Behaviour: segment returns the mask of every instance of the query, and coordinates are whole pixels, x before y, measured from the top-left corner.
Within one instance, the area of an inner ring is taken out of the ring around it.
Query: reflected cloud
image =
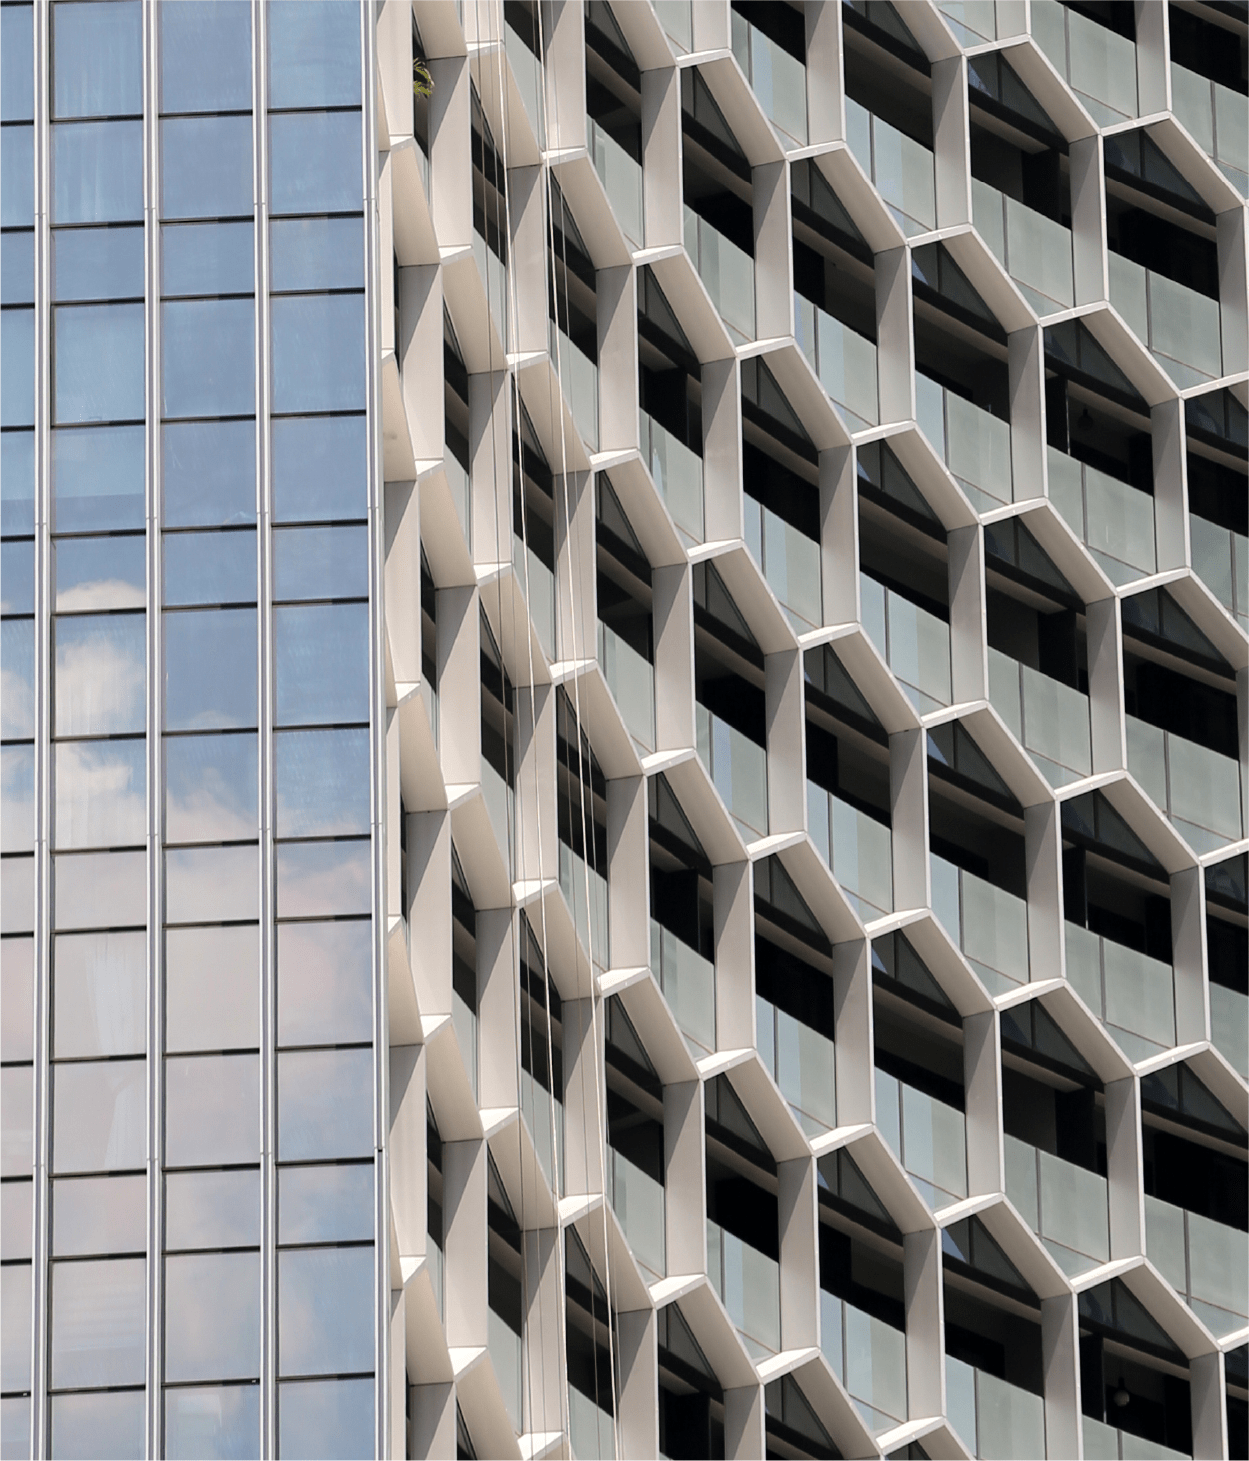
[[[0,851],[7,852],[33,851],[34,833],[34,746],[5,746],[0,751]]]
[[[55,846],[60,850],[114,847],[144,843],[146,836],[146,743],[142,740],[131,741],[59,743],[55,748]]]
[[[91,736],[143,731],[145,710],[145,614],[59,619],[54,624],[55,654],[55,733],[59,736]]]

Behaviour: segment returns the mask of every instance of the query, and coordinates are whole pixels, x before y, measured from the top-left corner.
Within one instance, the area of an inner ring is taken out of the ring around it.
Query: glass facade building
[[[0,904],[0,1457],[1238,1457],[1249,1447],[1249,824],[1249,618],[1246,21],[1243,6],[970,0],[0,0]]]

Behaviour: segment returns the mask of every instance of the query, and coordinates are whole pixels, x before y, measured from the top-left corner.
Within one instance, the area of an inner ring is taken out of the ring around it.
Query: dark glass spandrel
[[[54,810],[53,845],[60,851],[143,845],[146,834],[146,744],[143,738],[103,740],[63,741],[54,746],[53,763]]]
[[[282,843],[276,848],[277,916],[286,919],[316,918],[337,915],[365,915],[371,911],[371,844],[365,840]]]
[[[144,231],[142,227],[55,230],[51,233],[52,297],[58,303],[81,301],[140,300],[144,297]]]
[[[85,0],[64,0],[52,7],[51,34],[53,58],[52,114],[55,118],[136,116],[142,112],[142,11],[140,0],[116,0],[108,5]]]
[[[162,0],[158,10],[160,33],[160,106],[165,114],[246,110],[252,105],[251,45],[251,6],[239,3],[224,3],[220,0]]]
[[[258,745],[253,732],[169,737],[165,742],[165,844],[229,841],[258,836]]]
[[[165,527],[222,526],[250,523],[256,520],[256,438],[254,421],[190,421],[164,425],[161,431],[164,522]]]
[[[56,736],[87,736],[143,732],[145,717],[145,617],[144,613],[58,617],[53,624],[54,662],[54,729]]]
[[[58,934],[53,944],[53,1055],[59,1059],[142,1055],[146,1045],[146,937],[141,931]]]
[[[374,1454],[374,1380],[368,1379],[283,1381],[278,1388],[279,1456],[336,1459],[340,1461],[365,1461]]]
[[[202,1461],[206,1458],[243,1458],[260,1454],[259,1386],[254,1383],[216,1386],[181,1386],[165,1390],[165,1415],[164,1455],[168,1461]]]
[[[283,606],[275,609],[276,708],[278,725],[308,725],[365,722],[369,719],[369,672],[368,605],[353,603],[349,604]]]
[[[244,217],[253,213],[253,165],[252,120],[248,114],[165,118],[161,123],[161,215],[164,219]]]
[[[140,1389],[57,1394],[50,1399],[51,1456],[58,1458],[79,1458],[84,1461],[106,1456],[116,1458],[139,1458],[145,1455],[145,1392]]]
[[[254,1162],[260,1155],[259,1098],[259,1057],[252,1054],[166,1057],[165,1132],[165,1160],[168,1167],[221,1165]]]
[[[368,528],[362,525],[358,527],[308,527],[276,529],[273,535],[274,573],[273,598],[278,601],[366,598],[369,590],[368,567]]]
[[[254,332],[254,302],[250,299],[173,300],[162,304],[162,414],[170,418],[241,416],[251,415],[255,408]]]
[[[274,109],[361,105],[360,27],[362,14],[354,0],[282,0],[268,6],[269,38],[269,106]]]
[[[54,606],[57,614],[90,613],[144,607],[146,595],[146,553],[144,536],[137,534],[121,536],[64,538],[53,542]]]
[[[321,522],[365,519],[368,507],[367,470],[367,418],[363,415],[282,419],[273,421],[271,431],[274,516],[276,522]]]
[[[232,920],[255,920],[259,915],[259,861],[257,844],[168,849],[165,854],[165,920],[171,924],[205,923]]]
[[[374,1365],[374,1246],[282,1250],[278,1257],[278,1375],[329,1375],[368,1371]]]
[[[0,13],[0,120],[8,122],[34,119],[33,5],[4,6]]]
[[[373,1147],[373,1054],[371,1048],[282,1052],[278,1058],[278,1156],[281,1161],[310,1161],[369,1156]]]
[[[170,1173],[165,1179],[165,1247],[167,1251],[204,1250],[247,1247],[259,1244],[261,1225],[261,1191],[259,1170],[237,1170]]]
[[[0,315],[0,425],[7,427],[24,427],[34,425],[34,310],[23,308],[3,311]]]
[[[362,288],[364,284],[364,221],[359,217],[329,218],[277,219],[271,225],[270,288],[273,292]]]
[[[370,1041],[373,1027],[372,926],[370,919],[281,924],[278,929],[278,1044],[282,1046],[316,1045]]]
[[[255,603],[257,568],[255,531],[245,531],[180,533],[167,535],[163,541],[165,605],[172,607],[201,604],[225,605]]]
[[[53,530],[59,532],[101,532],[143,528],[145,508],[145,461],[144,428],[140,425],[127,426],[89,427],[52,431],[51,439],[53,498]]]
[[[253,608],[167,612],[164,621],[165,653],[165,728],[169,730],[199,730],[255,727],[257,720],[256,646],[256,612]]]
[[[273,410],[278,413],[361,411],[366,404],[364,297],[362,293],[279,296],[271,300]]]
[[[121,1255],[141,1253],[146,1249],[146,1177],[137,1174],[105,1177],[59,1178],[52,1184],[52,1253],[54,1257],[75,1257],[97,1255]]]
[[[367,835],[370,825],[370,741],[367,727],[318,731],[278,731],[274,738],[277,808],[277,836],[284,838]]]
[[[247,294],[254,290],[254,229],[250,222],[168,224],[161,228],[161,292],[166,297]]]
[[[168,1053],[249,1049],[259,1045],[259,931],[254,925],[169,928],[165,935],[165,1040]]]
[[[142,221],[144,199],[141,121],[106,121],[54,124],[52,128],[51,163],[52,175],[51,222],[56,225]]]
[[[361,211],[363,202],[361,135],[361,113],[353,112],[301,112],[276,114],[270,116],[270,215]]]
[[[54,1263],[51,1270],[51,1329],[50,1382],[56,1388],[79,1388],[142,1384],[144,1380],[145,1340],[145,1262],[141,1257]]]
[[[6,233],[0,239],[0,304],[9,305],[34,302],[34,236],[32,232]],[[0,14],[10,13],[5,9]]]
[[[279,1168],[278,1177],[278,1242],[282,1245],[336,1242],[372,1241],[374,1236],[374,1167],[372,1162]]]
[[[167,1383],[258,1377],[260,1364],[260,1253],[182,1253],[165,1259],[164,1377]]]
[[[142,1169],[146,1159],[146,1062],[140,1059],[55,1064],[52,1073],[52,1144],[54,1173],[94,1173]]]

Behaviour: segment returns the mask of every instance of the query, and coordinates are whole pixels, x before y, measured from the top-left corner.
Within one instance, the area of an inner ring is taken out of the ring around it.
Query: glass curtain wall
[[[371,1454],[376,1447],[376,1159],[375,715],[371,619],[373,470],[367,342],[363,12],[354,0],[249,5],[225,0],[55,0],[46,10],[4,6],[4,728],[4,991],[5,1211],[19,1203],[29,1238],[5,1253],[4,1454],[177,1456]],[[47,271],[35,276],[34,198],[47,196]],[[27,1136],[20,1152],[8,1142],[9,1110],[22,1108]]]

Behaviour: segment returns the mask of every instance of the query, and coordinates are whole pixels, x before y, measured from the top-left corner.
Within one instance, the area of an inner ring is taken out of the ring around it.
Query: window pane
[[[165,836],[167,843],[232,841],[258,836],[258,748],[255,734],[230,734],[226,735],[169,737],[165,742],[166,781]]]
[[[33,151],[33,126],[11,126],[0,129],[0,225],[7,227],[32,225],[34,220]]]
[[[165,724],[167,730],[181,730],[255,727],[257,720],[256,647],[256,611],[252,609],[170,612],[164,618],[166,685]]]
[[[373,1239],[374,1167],[371,1162],[362,1164],[280,1168],[278,1176],[278,1240],[279,1244],[341,1242]]]
[[[145,462],[144,427],[138,425],[53,431],[52,436],[52,461],[54,530],[60,532],[85,532],[143,528],[145,508]]]
[[[370,824],[369,779],[369,729],[350,730],[279,732],[274,736],[277,804],[277,835],[281,837],[336,836],[368,833]]]
[[[221,1056],[175,1057],[166,1058],[165,1146],[167,1163],[172,1166],[201,1166],[256,1161],[259,1155],[259,1058],[254,1055],[225,1055]]]
[[[368,504],[367,481],[367,429],[365,416],[279,420],[272,423],[272,464],[275,520],[283,522],[308,522],[366,518]]]
[[[290,0],[270,9],[269,28],[270,107],[276,108],[360,105],[360,13],[357,5],[346,0]]]
[[[34,311],[28,309],[4,310],[0,318],[0,426],[17,427],[33,425],[34,381]]]
[[[374,1363],[373,1332],[374,1302],[373,1245],[359,1247],[280,1251],[278,1258],[278,1338],[280,1375],[339,1374],[371,1370]],[[306,1454],[289,1449],[283,1436],[282,1454]]]
[[[142,851],[57,854],[54,859],[55,926],[58,930],[139,927],[146,923],[146,856]]]
[[[169,849],[165,855],[166,885],[165,889],[166,919],[169,923],[193,923],[257,919],[259,911],[259,853],[255,843],[239,846]]]
[[[275,220],[271,226],[271,258],[270,289],[275,292],[363,287],[363,223],[361,218],[313,218],[305,219]]]
[[[0,880],[0,932],[7,934],[30,932],[34,927],[33,906],[33,856],[9,858],[3,865],[4,876]]]
[[[161,121],[161,192],[162,218],[220,218],[252,214],[252,125],[250,116],[174,117]]]
[[[0,543],[0,612],[7,614],[33,613],[34,575],[34,545],[30,540]]]
[[[363,201],[360,125],[360,112],[310,112],[270,116],[270,214],[360,211]]]
[[[248,298],[165,302],[162,306],[162,412],[167,417],[250,415],[254,410],[254,302]]]
[[[250,6],[210,0],[180,0],[160,5],[160,64],[161,110],[168,113],[247,110],[252,104]]]
[[[281,1161],[307,1161],[369,1155],[372,1149],[373,1082],[373,1055],[371,1049],[362,1049],[286,1052],[278,1056],[278,1154]]]
[[[34,628],[32,620],[6,620],[0,626],[0,682],[4,688],[0,699],[0,732],[6,739],[33,735],[34,719]]]
[[[277,529],[273,536],[275,600],[326,599],[368,597],[368,529],[362,527],[314,527]]]
[[[278,725],[365,722],[369,713],[368,606],[363,604],[281,607],[274,611],[276,650],[276,701]]]
[[[54,747],[55,781],[55,846],[62,850],[118,847],[143,844],[146,837],[146,743],[144,739],[62,743]]]
[[[55,610],[59,613],[74,613],[144,607],[145,600],[146,568],[145,537],[137,535],[66,539],[53,543],[53,566],[55,578]]]
[[[58,424],[110,421],[141,420],[144,414],[144,312],[142,304],[123,304],[58,307],[53,313],[54,389],[54,417]]]
[[[144,1296],[145,1260],[133,1258],[97,1261],[55,1263],[52,1268],[51,1337],[51,1384],[58,1388],[135,1384],[143,1384],[145,1349]]]
[[[293,843],[279,844],[276,853],[278,916],[284,918],[314,917],[335,914],[368,914],[371,910],[371,876],[370,843],[365,841]]]
[[[0,438],[0,531],[7,533],[31,533],[34,529],[34,431],[5,432]]]
[[[12,745],[0,748],[0,852],[33,852],[34,844],[34,750],[32,745]]]
[[[34,115],[33,60],[33,6],[4,7],[0,15],[0,121],[30,120]]]
[[[245,1170],[175,1173],[166,1177],[165,1247],[170,1250],[229,1248],[256,1245],[260,1240],[261,1192],[259,1171]]]
[[[279,412],[360,410],[365,406],[364,344],[364,298],[362,294],[281,296],[272,300],[273,380],[273,410]]]
[[[259,1045],[259,931],[253,926],[175,929],[166,931],[166,1049],[172,1051],[241,1049]]]
[[[33,1249],[32,1234],[33,1212],[33,1182],[28,1180],[0,1184],[0,1259],[7,1263],[19,1260],[30,1261]]]
[[[29,232],[4,234],[0,241],[0,304],[34,303],[34,234]],[[12,12],[5,8],[0,15],[7,16]]]
[[[374,1383],[372,1379],[286,1382],[278,1387],[279,1455],[306,1458],[340,1458],[345,1461],[368,1458],[374,1454]]]
[[[142,113],[142,20],[139,0],[118,0],[106,6],[89,3],[60,3],[54,7],[52,21],[54,66],[53,115],[57,117],[120,116]]]
[[[259,1455],[259,1387],[255,1385],[176,1388],[165,1392],[165,1442],[163,1455],[170,1461],[202,1461],[206,1458],[241,1458]],[[247,10],[243,5],[224,5],[219,8]],[[177,8],[196,0],[181,0]]]
[[[29,1177],[33,1161],[33,1073],[30,1066],[0,1069],[0,1175]]]
[[[54,621],[55,672],[54,683],[55,704],[54,727],[57,736],[82,736],[134,733],[144,731],[145,641],[145,614],[132,614],[60,618]]]
[[[162,269],[162,293],[166,296],[180,296],[251,293],[254,287],[253,227],[250,223],[205,223],[164,226],[161,231]]]
[[[34,942],[30,939],[9,939],[0,944],[0,1061],[29,1060],[33,1058],[33,977]]]
[[[59,302],[120,299],[142,299],[144,294],[144,231],[142,227],[123,228],[57,230],[51,234],[53,299]]]
[[[146,1062],[142,1060],[73,1063],[52,1067],[53,1108],[53,1168],[59,1173],[138,1169],[144,1166],[146,1151]]]
[[[142,1054],[146,1047],[146,936],[141,932],[62,934],[54,940],[54,1001],[53,1052],[56,1059]]]
[[[256,536],[253,530],[244,532],[183,533],[166,536],[164,540],[164,593],[166,605],[256,603]]]
[[[32,1305],[31,1283],[32,1271],[29,1263],[0,1269],[0,1299],[6,1319],[0,1351],[0,1382],[6,1390],[28,1390],[31,1382],[30,1373]]]
[[[58,1257],[103,1254],[142,1253],[146,1247],[146,1178],[141,1175],[115,1177],[61,1178],[52,1185],[52,1253]]]
[[[343,1044],[371,1040],[373,1023],[371,954],[372,924],[368,919],[351,921],[285,924],[278,928],[278,1044],[283,1045]]]
[[[251,421],[209,421],[166,425],[162,429],[162,460],[164,523],[166,527],[232,525],[256,521],[255,453],[255,424]]]
[[[137,1461],[145,1455],[145,1399],[143,1390],[128,1391],[55,1395],[51,1400],[51,1455],[55,1458],[80,1458],[84,1461],[113,1461]]]
[[[52,220],[53,224],[104,223],[143,220],[142,123],[136,120],[58,125],[52,128]]]
[[[165,1262],[165,1381],[258,1378],[260,1355],[260,1261],[258,1253],[214,1253],[169,1257]]]

